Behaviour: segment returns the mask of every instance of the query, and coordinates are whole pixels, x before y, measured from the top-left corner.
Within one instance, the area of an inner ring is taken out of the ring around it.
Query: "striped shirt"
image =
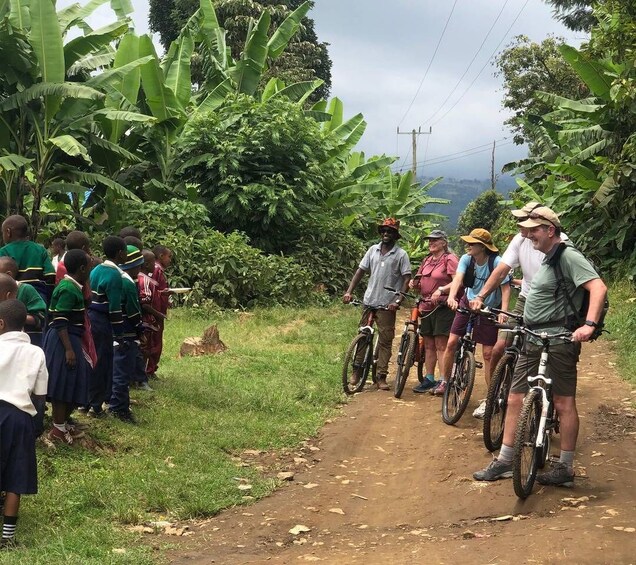
[[[67,327],[71,326],[81,332],[84,328],[85,304],[81,285],[67,274],[64,279],[58,284],[53,293],[49,310],[51,320],[49,326],[54,328]]]
[[[16,262],[18,266],[17,281],[31,284],[38,292],[47,303],[49,300],[55,280],[55,272],[47,251],[43,246],[35,242],[28,240],[19,240],[8,243],[0,249],[0,256],[7,256],[13,258]]]
[[[125,271],[122,275],[122,304],[124,333],[124,337],[129,338],[136,338],[141,330],[141,308],[137,286],[133,280]]]

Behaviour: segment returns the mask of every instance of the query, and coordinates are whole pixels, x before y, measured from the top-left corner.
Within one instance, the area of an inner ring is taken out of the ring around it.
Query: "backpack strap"
[[[553,255],[548,262],[549,265],[554,268],[557,281],[557,285],[555,291],[555,299],[559,291],[562,291],[564,296],[571,311],[579,326],[584,325],[584,320],[582,320],[570,294],[567,290],[567,285],[560,263],[561,257],[567,246],[564,242],[561,242]],[[565,320],[566,325],[568,316],[566,311]]]

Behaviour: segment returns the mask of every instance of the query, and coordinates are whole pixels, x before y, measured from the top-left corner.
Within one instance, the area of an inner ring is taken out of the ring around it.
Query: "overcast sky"
[[[366,132],[358,147],[369,155],[383,153],[400,157],[397,163],[407,169],[411,166],[411,135],[396,135],[396,128],[409,132],[414,128],[428,131],[432,127],[432,135],[419,135],[417,155],[419,174],[463,178],[490,178],[490,144],[497,139],[496,167],[525,155],[525,149],[511,144],[509,131],[502,125],[507,116],[501,108],[501,80],[493,76],[494,68],[489,60],[494,53],[504,48],[516,35],[525,34],[538,43],[549,34],[563,35],[570,44],[578,45],[581,39],[553,19],[550,7],[541,0],[316,0],[314,9],[309,15],[314,19],[319,40],[328,42],[333,66],[332,95],[342,99],[347,117],[362,111],[368,123]],[[133,0],[135,27],[138,33],[147,33],[148,2],[144,0]],[[102,26],[114,20],[105,5],[97,14]],[[72,1],[61,0],[60,6]]]

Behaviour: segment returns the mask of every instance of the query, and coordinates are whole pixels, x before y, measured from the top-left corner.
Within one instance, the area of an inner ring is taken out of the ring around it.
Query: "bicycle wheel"
[[[394,394],[395,398],[400,398],[403,392],[405,384],[407,380],[410,369],[414,362],[415,353],[417,345],[417,334],[412,331],[407,331],[402,336],[397,359],[397,369],[394,386]]]
[[[346,353],[343,367],[342,378],[343,389],[346,394],[350,395],[361,391],[364,387],[369,371],[371,363],[371,353],[372,341],[370,335],[363,333],[359,333],[352,341]],[[358,379],[352,382],[354,371],[357,375]]]
[[[422,383],[425,377],[425,357],[424,338],[418,334],[418,353],[416,361],[417,365],[417,377],[419,382]]]
[[[525,499],[531,494],[543,450],[536,447],[536,443],[541,414],[542,399],[538,390],[530,390],[524,399],[515,433],[513,463],[513,483],[515,494],[520,498]]]
[[[508,396],[510,390],[516,362],[516,356],[507,352],[497,365],[493,374],[487,394],[485,411],[483,425],[483,435],[484,443],[487,449],[492,452],[500,449],[502,443],[507,406]]]
[[[542,449],[539,457],[538,466],[539,469],[543,469],[548,461],[550,456],[552,437],[555,428],[558,428],[558,418],[553,405],[550,420],[546,424],[546,429],[544,433],[544,440]]]
[[[444,422],[449,425],[455,424],[462,416],[469,402],[474,384],[475,374],[475,363],[474,354],[469,351],[464,351],[462,356],[455,364],[443,397],[442,408],[442,418]]]
[[[371,365],[371,373],[372,381],[375,385],[377,382],[377,365],[379,353],[379,335],[376,331],[373,336],[372,354]]]

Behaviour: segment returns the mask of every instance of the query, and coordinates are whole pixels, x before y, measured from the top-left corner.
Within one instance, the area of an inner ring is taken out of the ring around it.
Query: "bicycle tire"
[[[372,358],[371,365],[371,376],[373,384],[377,384],[377,365],[379,354],[379,335],[376,331],[373,336]]]
[[[506,353],[499,362],[493,374],[489,387],[486,400],[486,404],[483,423],[483,438],[485,446],[491,453],[501,448],[503,438],[508,396],[512,382],[513,375],[516,362],[516,356],[511,353]]]
[[[538,469],[543,469],[548,461],[550,456],[552,437],[554,431],[553,427],[548,428],[546,425],[544,444],[540,454],[538,465]],[[554,405],[552,405],[552,410],[551,421],[554,422],[557,417]]]
[[[471,396],[475,378],[475,361],[474,354],[470,351],[464,351],[460,360],[455,363],[453,372],[450,377],[443,397],[442,408],[442,420],[448,425],[453,425],[460,419],[465,411]]]
[[[413,331],[408,331],[402,336],[398,358],[397,369],[394,386],[394,396],[399,399],[403,392],[408,376],[410,369],[414,362],[415,352],[417,345],[417,334]]]
[[[512,466],[513,472],[513,485],[515,493],[519,498],[524,499],[530,495],[535,482],[539,461],[542,455],[542,450],[536,447],[536,442],[541,413],[542,398],[538,390],[530,390],[524,399],[523,404],[515,432],[514,449]]]
[[[368,334],[360,333],[354,337],[345,355],[342,376],[343,389],[346,395],[351,395],[361,391],[363,389],[368,376],[371,360],[370,349],[372,342],[371,338]],[[361,372],[358,380],[356,384],[351,384],[350,379],[351,375],[356,368]],[[355,367],[355,359],[360,353],[360,348],[364,348],[362,362],[359,367]]]
[[[418,334],[418,352],[419,354],[416,360],[417,364],[417,378],[420,383],[424,382],[425,375],[425,355],[424,338]]]

